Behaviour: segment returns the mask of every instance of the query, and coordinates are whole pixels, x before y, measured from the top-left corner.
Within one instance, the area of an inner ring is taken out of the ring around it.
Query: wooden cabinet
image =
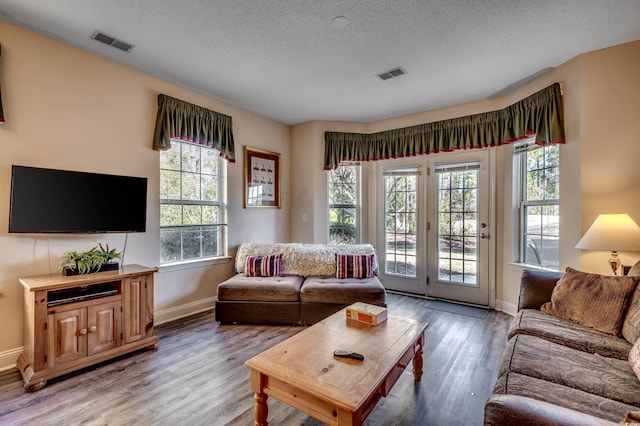
[[[25,391],[35,391],[45,386],[47,380],[132,351],[144,348],[157,349],[158,340],[153,333],[153,275],[158,269],[134,265],[126,265],[117,270],[77,276],[46,275],[19,279],[24,288],[25,309],[24,326],[24,351],[16,364],[23,376]]]
[[[47,351],[46,360],[48,367],[53,367],[107,350],[121,346],[122,304],[120,300],[106,303],[52,313],[47,316]]]

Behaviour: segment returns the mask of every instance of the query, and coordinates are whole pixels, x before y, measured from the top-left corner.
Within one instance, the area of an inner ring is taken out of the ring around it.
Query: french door
[[[410,166],[386,167],[382,171],[383,206],[383,222],[378,245],[381,259],[380,277],[386,289],[481,305],[489,305],[490,228],[491,200],[489,169],[489,151],[475,150],[471,152],[438,154],[425,157],[421,164]]]
[[[385,288],[393,290],[421,295],[426,295],[426,270],[425,266],[426,240],[425,226],[426,222],[425,207],[425,175],[416,164],[404,167],[397,167],[384,169],[382,175],[383,201],[383,221],[381,237],[378,247],[384,247],[384,251],[378,254],[382,257],[380,278]],[[402,163],[395,160],[394,164]]]
[[[430,175],[428,187],[429,198],[428,211],[428,237],[427,256],[428,296],[481,305],[489,305],[489,278],[491,225],[490,221],[491,205],[491,196],[489,182],[489,151],[476,151],[469,153],[458,153],[446,154],[430,159]]]

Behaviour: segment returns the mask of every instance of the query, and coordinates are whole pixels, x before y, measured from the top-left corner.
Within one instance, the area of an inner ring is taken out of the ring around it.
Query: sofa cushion
[[[628,361],[605,357],[580,351],[533,336],[523,335],[517,335],[508,342],[504,352],[500,368],[499,375],[510,373],[517,373],[565,386],[634,406],[640,407],[640,382],[635,376]]]
[[[632,344],[640,338],[640,284],[634,293],[622,325],[622,335],[626,340]]]
[[[568,267],[566,272],[554,288],[550,301],[541,306],[541,311],[563,318],[568,319],[604,332],[619,335],[630,299],[637,286],[638,277],[618,276],[607,276],[582,272]]]
[[[512,320],[508,336],[509,340],[518,334],[532,335],[585,352],[598,354],[603,356],[626,360],[632,345],[624,339],[591,328],[569,320],[562,319],[535,309],[523,309]]]
[[[248,256],[246,260],[245,269],[245,276],[252,277],[260,277],[281,276],[281,272],[282,254],[276,254],[278,255],[258,256]]]
[[[350,304],[358,301],[378,305],[384,305],[386,302],[386,295],[385,290],[377,277],[359,279],[353,278],[347,278],[343,279],[322,277],[307,277],[303,283],[300,294],[300,301],[305,302],[327,303],[342,304]]]
[[[629,354],[629,358],[628,359],[633,372],[640,381],[640,338],[633,346]]]
[[[336,278],[342,279],[345,278],[371,278],[374,274],[374,268],[375,256],[372,254],[367,255],[351,254],[343,254],[335,253],[336,265]]]
[[[291,301],[295,302],[299,301],[299,294],[303,278],[298,276],[264,277],[246,277],[244,273],[240,273],[218,285],[217,290],[217,299],[220,301],[273,301],[282,302]]]
[[[568,408],[617,423],[626,416],[628,412],[639,409],[634,405],[627,404],[576,389],[517,373],[507,373],[499,377],[493,390],[495,394],[518,395],[550,403]]]

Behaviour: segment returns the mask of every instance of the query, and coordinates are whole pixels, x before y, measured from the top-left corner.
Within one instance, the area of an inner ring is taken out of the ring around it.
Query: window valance
[[[232,117],[225,115],[187,102],[162,94],[158,94],[158,108],[153,145],[154,150],[165,150],[171,147],[170,139],[173,138],[208,146],[219,151],[221,157],[226,159],[230,162],[235,162],[235,150],[232,129]]]
[[[420,155],[464,149],[492,147],[513,142],[520,139],[536,135],[536,144],[545,145],[564,143],[564,130],[561,87],[556,83],[520,101],[501,110],[494,111],[370,134],[331,132],[325,132],[325,155],[324,170],[335,169],[341,161],[371,161]]]

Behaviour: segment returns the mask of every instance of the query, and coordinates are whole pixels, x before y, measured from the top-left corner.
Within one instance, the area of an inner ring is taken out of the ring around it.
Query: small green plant
[[[78,273],[79,274],[86,274],[98,270],[103,264],[112,263],[122,257],[122,254],[115,249],[110,249],[108,244],[104,248],[101,243],[100,245],[85,251],[70,251],[65,254],[62,261],[59,266],[59,269],[64,270],[65,268]]]
[[[108,244],[106,244],[106,247],[103,247],[101,243],[100,243],[97,249],[98,254],[101,260],[100,266],[104,264],[111,263],[115,263],[114,261],[120,260],[122,257],[122,253],[117,251],[116,249],[110,249]]]

